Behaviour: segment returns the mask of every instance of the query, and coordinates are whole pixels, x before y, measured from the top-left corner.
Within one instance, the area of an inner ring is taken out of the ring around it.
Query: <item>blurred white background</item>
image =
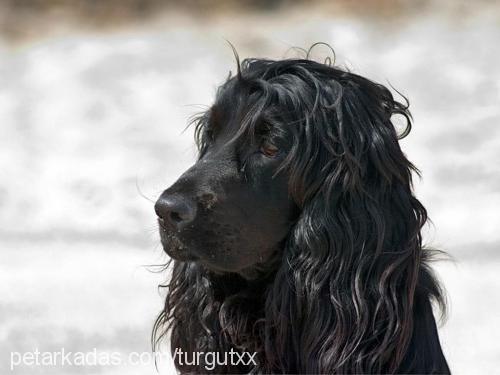
[[[8,374],[10,351],[56,350],[89,351],[148,352],[151,327],[163,301],[156,287],[167,275],[149,272],[147,265],[164,263],[166,259],[159,245],[152,202],[195,159],[191,128],[183,132],[189,116],[211,103],[216,87],[234,67],[233,55],[225,40],[233,42],[242,57],[292,57],[291,46],[307,47],[318,41],[329,42],[337,53],[337,64],[384,84],[390,84],[409,97],[415,122],[412,133],[401,144],[408,156],[423,172],[423,180],[416,182],[416,190],[435,224],[426,231],[425,242],[449,252],[456,259],[435,266],[447,289],[450,302],[449,318],[440,330],[443,347],[454,374],[499,373],[500,357],[500,214],[500,6],[492,1],[373,1],[368,3],[261,1],[256,4],[191,0],[177,9],[167,2],[130,0],[119,2],[22,0],[0,2],[0,370]],[[154,364],[140,366],[18,367],[13,374],[154,374]],[[159,372],[169,374],[172,370],[168,363],[162,363]]]

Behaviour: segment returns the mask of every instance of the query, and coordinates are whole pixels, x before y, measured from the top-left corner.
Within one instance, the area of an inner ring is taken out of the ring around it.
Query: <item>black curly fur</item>
[[[411,116],[406,103],[397,102],[386,87],[327,63],[319,63],[306,58],[283,60],[247,59],[238,64],[238,73],[223,84],[219,91],[233,90],[236,81],[248,88],[253,101],[235,137],[252,137],[256,131],[255,120],[265,108],[274,108],[279,116],[282,131],[291,136],[290,150],[278,169],[287,175],[289,191],[299,210],[298,217],[269,266],[250,279],[231,273],[214,273],[198,262],[174,261],[164,308],[154,327],[153,339],[155,343],[169,331],[172,350],[180,347],[187,352],[227,352],[232,348],[241,351],[257,352],[257,366],[219,366],[210,372],[202,366],[176,366],[184,373],[450,373],[440,346],[431,300],[444,307],[442,292],[429,267],[433,251],[422,246],[421,230],[427,219],[426,210],[412,192],[412,173],[419,173],[401,150],[397,139],[408,134],[411,128]],[[208,113],[197,118],[196,136],[202,158],[209,142]],[[399,134],[390,119],[398,114],[407,120],[407,127]]]

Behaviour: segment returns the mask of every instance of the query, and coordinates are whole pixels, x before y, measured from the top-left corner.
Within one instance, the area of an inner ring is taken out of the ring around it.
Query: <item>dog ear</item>
[[[326,82],[318,89],[314,109],[304,116],[304,122],[289,160],[290,191],[303,211],[287,242],[283,262],[267,299],[269,313],[277,323],[272,329],[275,341],[268,344],[269,358],[281,358],[280,368],[298,368],[307,373],[395,372],[406,352],[413,328],[412,308],[422,252],[420,229],[427,219],[426,210],[412,194],[411,174],[415,169],[402,152],[398,143],[398,136],[391,120],[392,114],[402,114],[407,120],[411,118],[406,106],[394,100],[389,90],[361,77],[346,73],[339,82]]]

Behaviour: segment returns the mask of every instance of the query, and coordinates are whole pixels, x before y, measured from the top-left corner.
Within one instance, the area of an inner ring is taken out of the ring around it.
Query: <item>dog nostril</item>
[[[182,219],[180,215],[176,212],[172,212],[170,215],[170,217],[173,222],[177,222],[177,223],[182,221]]]

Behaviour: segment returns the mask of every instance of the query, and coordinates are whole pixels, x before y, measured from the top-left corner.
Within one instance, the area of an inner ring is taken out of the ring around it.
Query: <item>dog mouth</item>
[[[160,217],[158,220],[160,235],[161,243],[164,250],[170,257],[176,260],[183,261],[193,261],[198,260],[198,257],[193,254],[189,252],[188,248],[179,237],[177,233],[167,227],[164,222]]]

